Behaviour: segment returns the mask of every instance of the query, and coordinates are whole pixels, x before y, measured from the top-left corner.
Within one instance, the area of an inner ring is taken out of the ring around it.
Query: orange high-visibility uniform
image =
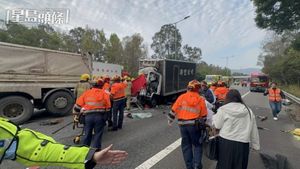
[[[274,101],[279,102],[282,100],[281,94],[281,90],[277,88],[275,89],[270,88],[269,90],[268,88],[269,96],[269,100],[273,102],[276,102]]]
[[[76,101],[76,104],[74,110],[80,110],[81,108],[84,109],[84,113],[97,112],[102,112],[107,111],[111,108],[110,97],[103,89],[93,88],[89,90],[88,90],[81,95]]]
[[[207,116],[207,107],[206,109],[205,99],[200,96],[197,92],[188,91],[180,96],[178,98],[172,107],[172,111],[174,112],[178,120],[189,120],[198,119]]]
[[[218,87],[214,92],[214,93],[218,100],[225,100],[225,98],[227,94],[229,91],[230,90],[226,87]]]
[[[113,98],[113,100],[119,100],[125,98],[125,90],[127,86],[128,85],[122,82],[119,83],[114,83],[111,87],[111,94]]]

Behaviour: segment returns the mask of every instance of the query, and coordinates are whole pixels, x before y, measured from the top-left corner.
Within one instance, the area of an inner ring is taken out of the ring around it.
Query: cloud
[[[256,28],[254,20],[255,15],[253,5],[251,1],[247,0],[188,0],[181,1],[175,0],[113,0],[90,0],[88,1],[76,0],[0,0],[0,17],[5,17],[5,8],[70,8],[70,24],[62,27],[62,29],[68,29],[79,26],[85,27],[87,25],[93,28],[103,29],[108,35],[114,32],[122,37],[136,33],[140,33],[144,38],[146,43],[150,45],[152,40],[152,36],[158,31],[162,25],[174,22],[188,15],[192,17],[176,25],[182,34],[184,44],[188,44],[200,47],[203,52],[203,59],[209,63],[225,66],[223,57],[235,55],[237,62],[232,62],[231,67],[238,68],[242,66],[252,67],[256,65],[257,56],[259,52],[259,44],[264,38],[266,32]]]

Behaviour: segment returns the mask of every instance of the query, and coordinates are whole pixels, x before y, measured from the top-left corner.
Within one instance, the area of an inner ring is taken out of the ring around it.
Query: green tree
[[[105,55],[104,59],[109,63],[121,64],[122,63],[122,59],[119,58],[122,58],[123,48],[120,40],[117,34],[113,33],[112,35],[111,33],[109,40],[106,42],[105,47],[106,45],[105,51]]]
[[[196,47],[192,47],[187,44],[183,46],[183,51],[185,59],[189,61],[198,62],[201,60],[202,52],[200,48]]]
[[[254,4],[256,7],[256,14],[255,21],[258,27],[265,29],[268,29],[276,31],[278,33],[282,33],[283,31],[290,30],[299,30],[300,22],[300,1],[298,0],[252,0]]]
[[[145,58],[147,53],[145,49],[145,45],[143,43],[143,39],[140,34],[134,34],[134,35],[123,38],[123,44],[124,48],[123,53],[123,63],[125,70],[129,71],[134,76],[136,76],[139,68],[139,59],[141,58]]]
[[[166,58],[171,59],[184,60],[183,53],[182,55],[181,49],[181,45],[182,39],[181,35],[179,31],[174,25],[170,24],[166,25],[163,25],[160,30],[161,31],[154,33],[156,34],[152,37],[153,43],[152,41],[151,48],[153,49],[154,53],[151,58]]]

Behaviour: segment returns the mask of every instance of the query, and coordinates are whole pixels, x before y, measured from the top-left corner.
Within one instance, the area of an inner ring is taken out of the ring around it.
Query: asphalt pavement
[[[177,125],[170,127],[167,124],[166,114],[169,110],[169,106],[159,106],[158,108],[144,110],[146,112],[152,113],[153,117],[142,119],[135,119],[125,118],[123,129],[116,132],[111,132],[105,131],[103,139],[103,147],[113,144],[115,149],[119,149],[126,150],[129,154],[128,159],[118,166],[114,166],[96,167],[100,169],[125,169],[146,168],[161,169],[184,169],[184,163],[179,143],[180,135]],[[288,133],[281,132],[281,130],[289,130],[294,128],[294,124],[287,114],[284,107],[279,117],[279,121],[273,121],[267,98],[260,93],[248,93],[248,88],[236,87],[242,95],[246,94],[244,98],[245,102],[253,111],[257,115],[268,116],[267,120],[262,122],[257,118],[257,125],[261,127],[267,128],[267,130],[259,130],[261,147],[261,151],[251,151],[248,169],[265,169],[258,153],[262,152],[273,155],[278,153],[287,157],[289,161],[295,169],[300,168],[300,160],[297,159],[300,157],[300,141],[296,141],[292,135]],[[21,126],[36,130],[54,137],[59,142],[66,144],[73,144],[73,138],[80,133],[80,129],[73,130],[72,125],[64,126],[73,121],[71,116],[63,117],[63,121],[55,125],[40,125],[40,123],[52,119],[58,119],[47,115],[43,112],[39,112],[30,122]],[[26,168],[13,162],[6,162],[1,165],[0,169],[22,168]],[[204,169],[211,169],[215,168],[216,163],[203,157],[203,163]],[[65,128],[52,135],[52,132],[63,127]],[[58,167],[46,167],[49,168],[60,168]],[[144,112],[138,110],[137,112]]]

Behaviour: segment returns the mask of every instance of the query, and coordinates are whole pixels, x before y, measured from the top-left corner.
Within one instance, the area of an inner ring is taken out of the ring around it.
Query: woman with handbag
[[[243,101],[239,91],[235,89],[231,89],[227,94],[225,100],[225,105],[219,108],[217,113],[213,117],[213,124],[215,128],[221,130],[219,131],[218,148],[218,158],[217,169],[247,169],[248,163],[249,153],[250,147],[256,150],[260,149],[258,130],[257,127],[254,113],[247,107]]]

